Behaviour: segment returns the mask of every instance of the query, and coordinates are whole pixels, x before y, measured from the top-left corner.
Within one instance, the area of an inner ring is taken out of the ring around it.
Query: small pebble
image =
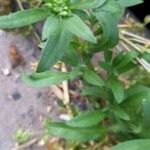
[[[16,91],[12,93],[12,98],[15,100],[19,100],[21,98],[21,94],[18,92]]]
[[[21,75],[19,73],[15,73],[14,75],[15,79],[19,79]]]
[[[45,145],[45,141],[42,139],[38,142],[38,146],[44,146]]]
[[[0,30],[0,35],[4,35],[6,33],[2,30]]]
[[[7,68],[3,69],[2,70],[3,75],[7,76],[10,75],[10,70]]]
[[[38,92],[37,95],[37,97],[38,99],[42,97],[43,93],[42,95],[42,92]]]
[[[42,121],[43,121],[43,116],[39,116],[39,120]]]
[[[65,121],[69,121],[71,118],[69,115],[65,114],[61,114],[59,117],[60,119]]]
[[[48,105],[47,110],[48,113],[52,111],[52,107],[50,105],[49,107]]]

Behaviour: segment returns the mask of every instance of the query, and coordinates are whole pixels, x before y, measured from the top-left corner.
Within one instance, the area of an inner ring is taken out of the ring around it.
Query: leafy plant
[[[125,52],[123,51],[117,54],[113,49],[119,43],[119,30],[117,26],[119,20],[122,16],[126,7],[142,3],[142,0],[72,0],[43,0],[42,4],[37,8],[33,8],[11,14],[7,16],[0,16],[0,29],[9,29],[21,27],[35,23],[46,19],[43,27],[41,49],[42,47],[42,54],[35,73],[30,75],[24,74],[21,78],[29,85],[36,87],[45,87],[54,84],[58,84],[65,80],[72,80],[78,77],[83,81],[84,86],[82,89],[81,94],[85,96],[89,99],[94,99],[93,103],[101,101],[101,102],[105,102],[105,106],[98,105],[98,108],[93,107],[91,111],[86,112],[75,117],[69,121],[63,122],[46,122],[45,126],[50,134],[67,139],[83,141],[87,141],[97,139],[104,139],[109,133],[113,132],[121,138],[119,139],[129,140],[128,137],[131,139],[142,139],[150,138],[150,112],[148,108],[150,101],[150,88],[143,85],[129,85],[129,88],[125,88],[125,84],[119,79],[119,76],[123,75],[128,71],[135,68],[137,66],[136,61],[139,54],[133,49],[129,52]],[[149,144],[150,140],[139,140],[140,146],[135,146],[138,140],[133,140],[129,142],[120,144],[111,150],[118,150],[122,149],[122,145],[127,149],[133,149],[138,150],[144,148],[145,144]],[[107,73],[104,80],[102,77],[100,72],[99,74],[91,63],[92,56],[97,52],[101,52],[104,57],[98,61],[100,70]],[[57,63],[59,60],[69,66],[71,66],[72,70],[68,72],[53,71],[53,65]],[[108,119],[109,124],[105,123]]]
[[[122,149],[123,150],[130,149],[135,150],[139,150],[143,149],[143,150],[148,148],[150,144],[150,140],[146,139],[144,140],[135,140],[129,141],[119,144],[111,149],[112,150],[118,150]]]
[[[22,129],[18,129],[15,133],[14,135],[14,139],[20,144],[23,144],[27,142],[28,140],[29,142],[30,136],[29,130],[28,132],[26,129],[26,131]]]

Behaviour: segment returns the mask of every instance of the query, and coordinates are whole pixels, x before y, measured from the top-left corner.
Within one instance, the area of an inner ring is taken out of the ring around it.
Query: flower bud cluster
[[[49,2],[45,5],[47,6],[55,13],[59,14],[61,16],[67,16],[68,15],[70,11],[66,3],[66,0],[51,0],[51,2]]]

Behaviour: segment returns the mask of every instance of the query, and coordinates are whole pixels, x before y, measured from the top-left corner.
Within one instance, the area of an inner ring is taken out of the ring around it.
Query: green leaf
[[[143,117],[143,122],[144,128],[150,128],[150,100],[147,100],[143,102],[143,112],[144,110]],[[149,134],[150,134],[150,133],[149,132]]]
[[[143,127],[141,135],[143,136],[141,137],[148,138],[150,139],[150,100],[146,100],[144,101],[143,102],[143,119],[142,123]]]
[[[116,69],[120,69],[124,67],[130,63],[132,60],[133,62],[133,59],[137,57],[138,54],[134,51],[131,51],[127,53],[126,54],[122,52],[123,53],[121,53],[114,59],[113,63]]]
[[[102,49],[106,48],[104,49],[112,48],[118,44],[119,40],[119,32],[117,27],[117,23],[111,14],[105,11],[102,11],[95,13],[96,18],[98,19],[101,25],[103,32],[103,33],[100,40],[101,47]]]
[[[78,69],[74,69],[74,71],[70,72],[55,72],[47,71],[40,73],[33,73],[32,75],[28,75],[24,74],[22,76],[23,81],[27,84],[34,87],[45,87],[55,84],[57,84],[65,80],[72,80],[79,75],[81,75],[81,73],[79,69],[77,68]]]
[[[135,122],[131,123],[128,123],[128,128],[131,129],[132,133],[136,134],[140,134],[142,130],[142,126],[141,122],[142,122],[141,116],[139,116],[139,120],[138,118]]]
[[[121,102],[121,107],[124,108],[125,111],[129,114],[130,118],[133,122],[137,124],[139,119],[140,120],[140,122],[143,117],[142,113],[143,111],[143,107],[142,103],[147,100],[148,102],[150,99],[150,88],[144,86],[134,85],[136,86],[132,86],[125,92],[126,94],[126,98],[123,102],[122,104]]]
[[[55,24],[55,26],[51,32],[48,39],[47,40],[46,45],[43,50],[42,53],[42,57],[41,55],[40,61],[37,68],[37,72],[42,72],[51,69],[55,63],[57,63],[58,59],[59,61],[65,53],[65,52],[69,47],[70,42],[72,35],[65,30],[64,27],[63,21],[58,19]]]
[[[10,15],[2,16],[0,18],[0,29],[9,29],[21,27],[29,25],[40,21],[44,19],[48,16],[50,12],[47,10],[43,8],[31,8],[33,9],[28,9],[23,11],[19,11],[14,13],[8,14]]]
[[[146,138],[150,139],[150,128],[143,128],[143,129],[141,134],[143,138]]]
[[[83,21],[84,21],[88,20],[90,16],[89,15],[88,13],[83,10],[76,9],[72,11],[74,12],[73,13],[80,17]]]
[[[117,106],[111,106],[110,108],[110,112],[111,110],[113,114],[118,117],[125,120],[129,121],[130,119],[129,115],[128,115],[126,111],[125,113],[125,110],[121,108],[122,107],[115,105]]]
[[[90,28],[76,15],[74,13],[73,16],[69,17],[70,18],[65,19],[65,25],[64,25],[67,31],[71,32],[72,33],[78,37],[93,43],[96,43],[96,39],[93,34]]]
[[[105,93],[104,89],[97,86],[93,86],[89,85],[91,86],[84,86],[82,89],[81,95],[84,96],[89,96],[100,97],[104,97]]]
[[[105,11],[111,14],[114,20],[115,19],[116,21],[120,21],[119,20],[122,16],[124,12],[124,7],[121,6],[117,1],[111,0],[107,0],[107,2],[101,7],[97,9],[100,11]]]
[[[105,115],[101,110],[97,110],[95,111],[91,111],[85,112],[81,114],[80,115],[75,117],[69,121],[66,122],[67,125],[73,127],[79,127],[81,128],[95,126],[99,124],[97,123],[99,123],[104,119]]]
[[[107,49],[115,47],[118,44],[119,40],[119,33],[117,25],[119,20],[122,16],[124,11],[124,8],[117,2],[113,0],[107,0],[107,2],[101,7],[96,10],[94,14],[97,19],[100,23],[103,31],[103,33],[99,42],[100,42],[101,46],[101,49]]]
[[[83,73],[83,77],[86,82],[92,84],[93,85],[97,85],[95,86],[101,87],[105,85],[104,81],[96,74],[97,73],[87,68],[86,67]]]
[[[150,64],[150,53],[146,52],[144,54],[143,52],[142,58],[149,62]]]
[[[42,36],[42,40],[46,40],[51,34],[52,33],[56,31],[59,24],[60,23],[56,16],[52,15],[50,15],[45,22],[43,28]]]
[[[79,53],[78,54],[74,48],[70,46],[68,50],[66,52],[63,58],[62,57],[62,61],[66,64],[69,64],[73,66],[77,66],[81,64],[81,61]]]
[[[90,9],[97,8],[103,5],[107,0],[79,0],[81,1],[77,1],[77,2],[72,4],[71,7],[73,9]]]
[[[141,120],[142,116],[141,114],[142,110],[142,102],[139,101],[136,96],[135,97],[131,97],[127,99],[125,99],[125,100],[121,105],[122,108],[129,114],[130,118],[130,119],[133,123],[138,124],[138,120],[142,121]]]
[[[114,95],[114,96],[118,103],[121,103],[124,99],[124,89],[123,85],[119,80],[115,79],[112,77],[111,77],[108,82],[108,85],[109,87],[112,91]]]
[[[138,140],[133,140],[124,142],[117,145],[111,148],[111,150],[148,150],[150,146],[150,139],[140,139]]]
[[[73,127],[69,126],[64,123],[46,123],[46,127],[49,133],[49,134],[70,140],[85,141],[83,142],[96,139],[102,137],[104,135],[105,129],[101,128],[103,127],[97,126],[89,127],[85,128],[81,128]]]
[[[113,52],[113,51],[109,49],[104,51],[103,50],[105,62],[112,64]]]
[[[120,3],[120,5],[122,5],[124,7],[134,6],[135,5],[143,3],[143,0],[118,0],[116,1]]]
[[[139,101],[146,100],[150,100],[150,88],[142,85],[135,85],[131,86],[126,92],[126,94],[127,96],[125,97],[130,98],[135,97],[136,95],[138,101],[139,99]]]
[[[110,63],[105,61],[101,61],[100,63],[99,61],[99,65],[104,69],[107,71],[111,71],[112,68],[110,67],[112,67]]]
[[[131,62],[132,63],[129,63],[125,66],[123,68],[117,69],[118,73],[120,74],[124,73],[133,69],[135,69],[136,65],[137,64],[135,64]]]

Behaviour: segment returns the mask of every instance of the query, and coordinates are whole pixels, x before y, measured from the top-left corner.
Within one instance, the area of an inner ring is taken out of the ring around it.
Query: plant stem
[[[138,62],[139,63],[149,72],[150,72],[150,64],[146,61],[143,59],[139,59],[137,56],[136,59]],[[133,43],[129,40],[125,38],[122,36],[120,36],[120,40],[121,39],[131,46],[132,47],[141,52],[143,51],[137,46],[137,45]],[[128,50],[128,49],[127,48],[127,50]]]
[[[120,39],[121,39],[134,48],[139,51],[142,52],[140,48],[135,44],[133,43],[129,40],[121,35],[120,34]]]
[[[16,0],[17,3],[21,11],[22,10],[23,12],[24,9],[20,0]]]
[[[64,98],[64,102],[65,104],[69,104],[70,100],[69,93],[68,85],[68,81],[63,81],[62,86],[63,84]],[[67,70],[65,64],[62,64],[62,69],[61,67],[62,71],[63,72],[67,72]]]
[[[14,150],[22,150],[29,147],[34,144],[38,142],[38,139],[36,138],[33,139],[24,144],[17,146],[19,147],[14,148]]]
[[[70,101],[69,90],[68,85],[68,81],[63,81],[62,84],[64,95],[64,105],[65,105],[68,112],[70,116],[72,116],[72,112],[70,107],[69,106]],[[63,62],[61,68],[62,72],[67,72],[67,69],[65,64]]]
[[[149,43],[150,41],[150,40],[149,40],[145,38],[130,32],[123,30],[120,32],[124,35],[126,35],[132,37],[141,41],[145,43]]]
[[[132,51],[130,49],[124,42],[120,41],[119,43],[128,51]]]
[[[130,38],[131,41],[134,41],[141,44],[147,45],[148,42],[147,41],[143,41],[139,39],[134,38]]]

